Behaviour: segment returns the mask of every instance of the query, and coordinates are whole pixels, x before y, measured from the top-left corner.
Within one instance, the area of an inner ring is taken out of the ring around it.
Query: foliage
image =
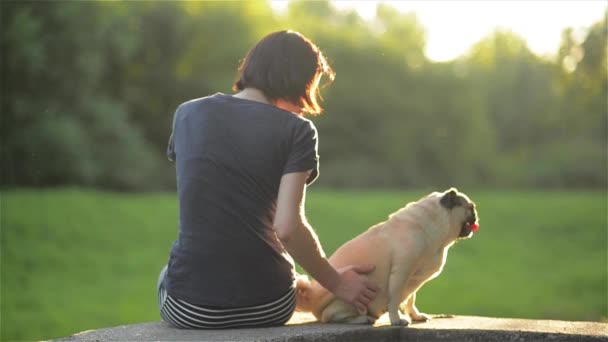
[[[606,71],[606,19],[591,24],[585,36],[566,28],[562,35],[562,44],[553,60],[534,56],[520,36],[499,29],[478,42],[466,55],[448,63],[432,63],[424,54],[426,38],[424,29],[414,13],[401,13],[387,4],[379,5],[375,20],[363,21],[354,11],[337,11],[329,1],[291,1],[285,14],[275,14],[267,2],[32,2],[2,1],[1,35],[3,90],[0,100],[2,114],[1,147],[2,176],[0,186],[50,186],[68,184],[127,190],[174,189],[174,169],[163,157],[174,109],[182,102],[217,92],[229,93],[240,60],[252,45],[270,31],[289,28],[303,32],[321,47],[338,73],[335,83],[324,91],[326,114],[313,119],[320,131],[321,172],[320,185],[335,187],[405,187],[464,185],[499,187],[606,188],[606,157],[608,77]]]
[[[2,194],[1,241],[1,340],[42,340],[64,337],[83,330],[158,320],[155,289],[156,279],[167,258],[171,242],[176,238],[177,204],[174,194],[118,194],[69,189],[8,191]],[[458,243],[452,248],[442,275],[425,286],[418,297],[419,308],[425,312],[564,320],[599,320],[607,318],[606,249],[606,196],[599,192],[492,192],[461,189],[467,192],[478,205],[481,229],[472,239]],[[385,220],[389,213],[424,195],[428,191],[392,192],[318,191],[313,187],[307,197],[307,216],[317,231],[326,252],[331,253],[339,246],[371,225]]]
[[[2,48],[3,54],[2,73],[6,81],[2,98],[2,147],[3,183],[36,186],[71,184],[110,186],[118,188],[145,189],[153,171],[159,164],[159,159],[141,133],[141,129],[129,121],[126,108],[118,98],[113,98],[101,86],[104,76],[112,72],[112,64],[106,62],[107,51],[119,51],[112,55],[112,63],[123,58],[124,38],[113,31],[114,18],[98,10],[98,4],[86,2],[75,5],[56,3],[21,3],[10,2],[2,4]]]

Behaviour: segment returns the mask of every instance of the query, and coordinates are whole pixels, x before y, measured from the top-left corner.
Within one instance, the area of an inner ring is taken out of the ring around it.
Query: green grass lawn
[[[158,320],[155,288],[158,272],[166,261],[171,243],[176,236],[177,204],[175,194],[117,194],[74,189],[41,191],[35,190],[3,191],[1,197],[1,340],[36,340],[62,337],[84,330],[124,324]],[[606,192],[529,192],[475,191],[468,193],[478,206],[481,227],[476,236],[453,247],[442,275],[425,286],[419,293],[417,305],[423,312],[512,317],[575,320],[607,320],[607,219]],[[312,187],[307,197],[307,216],[317,231],[328,255],[345,241],[385,218],[407,202],[421,197],[426,192],[378,192],[328,191]]]

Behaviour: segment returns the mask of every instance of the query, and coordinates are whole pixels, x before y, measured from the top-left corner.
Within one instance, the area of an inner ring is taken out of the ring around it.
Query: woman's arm
[[[367,306],[375,297],[377,289],[366,277],[360,274],[369,273],[374,269],[374,265],[364,265],[352,266],[336,270],[329,262],[325,256],[317,236],[306,220],[304,211],[306,180],[311,172],[299,172],[283,175],[280,185],[274,222],[274,228],[280,240],[285,248],[298,264],[322,285],[341,299],[356,306],[361,312],[365,311]]]

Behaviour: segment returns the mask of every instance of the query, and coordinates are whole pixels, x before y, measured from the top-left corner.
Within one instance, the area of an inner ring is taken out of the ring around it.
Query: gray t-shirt
[[[167,151],[168,157],[176,162],[177,187],[179,200],[179,237],[173,244],[164,285],[171,296],[195,304],[228,308],[261,304],[277,298],[292,287],[295,273],[293,261],[281,245],[272,227],[281,176],[288,173],[314,170],[306,184],[312,183],[318,174],[317,131],[312,122],[302,117],[270,105],[219,93],[214,95],[190,101],[179,106],[174,117],[173,130]]]

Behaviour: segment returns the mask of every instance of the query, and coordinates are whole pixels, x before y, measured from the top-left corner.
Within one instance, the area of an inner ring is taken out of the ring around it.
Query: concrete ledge
[[[163,322],[148,323],[120,326],[112,328],[85,331],[60,340],[61,341],[218,341],[388,341],[392,342],[405,341],[574,341],[608,341],[608,323],[495,318],[466,316],[457,316],[450,318],[437,318],[425,323],[413,324],[408,327],[392,327],[385,316],[374,326],[358,325],[324,324],[316,323],[311,315],[296,313],[286,327],[247,329],[217,330],[186,330],[173,328]]]

